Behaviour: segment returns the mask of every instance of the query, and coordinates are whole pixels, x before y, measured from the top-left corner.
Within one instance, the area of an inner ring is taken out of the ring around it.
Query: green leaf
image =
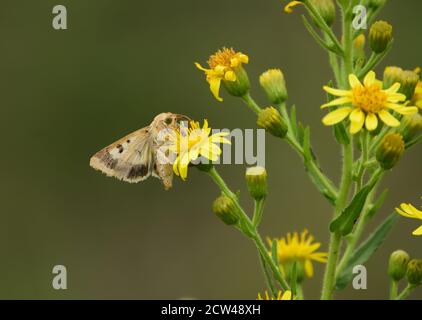
[[[315,40],[322,48],[326,50],[334,53],[338,55],[342,55],[342,52],[338,50],[336,46],[331,43],[330,44],[323,40],[314,29],[307,19],[303,14],[302,16],[303,22],[306,28],[311,35]]]
[[[348,235],[353,229],[355,223],[359,217],[361,213],[369,193],[370,193],[373,188],[375,184],[371,183],[370,185],[367,185],[358,192],[354,197],[350,203],[337,218],[332,221],[330,225],[330,231],[333,232],[340,231],[343,236]]]
[[[360,247],[353,252],[346,266],[336,278],[336,284],[335,286],[336,290],[340,290],[344,289],[347,285],[353,278],[353,268],[357,265],[361,265],[367,262],[372,255],[385,240],[395,223],[399,217],[396,213],[391,213],[383,222],[366,240]]]

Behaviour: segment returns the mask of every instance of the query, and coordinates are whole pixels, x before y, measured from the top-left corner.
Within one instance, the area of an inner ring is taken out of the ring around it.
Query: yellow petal
[[[242,63],[247,64],[248,64],[249,60],[249,57],[247,55],[240,53],[239,54],[239,58]]]
[[[332,95],[337,96],[343,97],[344,96],[351,96],[352,92],[349,90],[345,90],[337,89],[326,86],[323,87],[324,90]]]
[[[350,113],[352,109],[349,107],[344,107],[333,111],[326,115],[322,120],[323,124],[329,126],[329,125],[333,125],[340,122],[346,118]]]
[[[368,72],[364,79],[364,84],[367,88],[368,87],[374,84],[376,79],[376,75],[374,71],[369,71],[371,72]]]
[[[400,114],[405,115],[410,115],[414,114],[418,112],[418,108],[416,107],[399,107],[401,108],[394,109],[394,111]]]
[[[386,110],[381,110],[378,114],[381,120],[387,125],[392,127],[396,127],[400,125],[400,122]]]
[[[298,1],[293,1],[289,2],[285,7],[284,10],[286,13],[292,13],[293,11],[292,9],[294,6],[302,4],[302,2]]]
[[[237,78],[235,73],[232,71],[227,71],[224,76],[225,80],[234,82],[234,80],[235,82]]]
[[[221,80],[220,78],[214,78],[209,81],[210,87],[210,89],[215,98],[219,101],[223,101],[223,99],[219,96],[219,92],[220,88]]]
[[[412,234],[418,236],[422,235],[422,225],[419,227],[415,230],[414,230]]]
[[[197,62],[195,62],[195,66],[200,70],[206,72],[210,70],[211,69],[207,69],[203,67]]]
[[[383,90],[385,93],[389,94],[393,94],[397,93],[401,86],[401,84],[397,82],[398,83],[394,83],[389,89]]]
[[[304,266],[305,272],[307,276],[307,277],[311,278],[313,275],[313,266],[311,260],[307,259],[309,260],[306,260]]]
[[[349,77],[349,82],[350,86],[352,89],[356,87],[362,87],[362,83],[360,81],[357,77],[356,75],[352,74],[350,74]]]
[[[352,99],[349,97],[343,97],[336,99],[321,106],[321,109],[327,108],[328,107],[342,105],[352,102]]]
[[[376,129],[378,125],[378,120],[376,115],[372,113],[369,113],[366,117],[365,123],[367,130],[372,131]]]
[[[387,101],[395,103],[396,102],[401,102],[406,100],[406,96],[404,94],[396,93],[391,93],[393,94],[388,94]]]
[[[363,111],[361,109],[357,108],[351,112],[350,117],[351,124],[349,130],[351,134],[354,134],[360,131],[362,128],[365,122],[365,115]]]
[[[281,298],[281,300],[292,300],[292,292],[289,290],[288,290],[284,292]]]

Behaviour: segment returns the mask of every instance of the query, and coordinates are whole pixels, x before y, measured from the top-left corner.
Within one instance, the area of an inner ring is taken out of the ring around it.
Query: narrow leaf
[[[336,219],[331,222],[330,227],[330,231],[333,232],[340,231],[343,236],[348,235],[353,229],[354,225],[356,221],[359,217],[361,213],[369,193],[370,193],[374,186],[374,183],[366,186],[355,195],[351,202]]]
[[[399,217],[396,213],[391,213],[383,222],[366,240],[360,247],[353,252],[346,266],[341,273],[337,275],[336,280],[336,290],[340,290],[344,289],[347,285],[353,278],[353,268],[357,265],[361,265],[367,262],[373,254],[385,240],[395,223]]]

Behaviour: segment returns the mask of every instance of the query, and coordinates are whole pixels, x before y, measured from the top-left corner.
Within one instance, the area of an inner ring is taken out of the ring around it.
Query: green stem
[[[366,65],[361,69],[358,75],[358,78],[361,79],[370,71],[376,67],[383,59],[389,52],[391,49],[393,44],[392,40],[385,51],[379,54],[372,53],[372,54]]]
[[[390,294],[389,296],[390,300],[395,300],[397,298],[398,292],[398,282],[392,279],[390,281]]]
[[[319,12],[311,1],[307,0],[305,0],[305,5],[308,10],[309,14],[311,15],[318,25],[327,35],[332,42],[336,49],[339,53],[343,54],[343,49],[341,45],[333,31],[327,24]]]
[[[289,286],[287,282],[282,275],[278,267],[271,258],[265,245],[261,237],[252,223],[249,217],[245,212],[239,203],[237,196],[231,191],[223,179],[213,166],[208,173],[215,183],[218,185],[222,192],[234,202],[237,209],[240,214],[240,218],[241,222],[245,225],[247,229],[247,233],[244,232],[247,237],[251,238],[254,242],[257,248],[259,253],[270,268],[276,280],[280,286],[284,290],[289,290]]]
[[[307,169],[308,174],[311,176],[311,180],[315,185],[316,183],[312,177],[314,177],[323,184],[324,188],[332,199],[337,199],[338,192],[334,186],[331,180],[323,174],[321,170],[316,163],[312,160],[313,161],[305,161],[305,165]],[[297,139],[293,132],[291,120],[287,111],[286,105],[283,103],[277,106],[278,107],[283,117],[286,121],[288,128],[287,134],[285,138],[292,148],[298,153],[300,157],[304,158],[304,150],[302,146]]]
[[[265,201],[264,197],[263,199],[255,200],[255,202],[254,213],[252,222],[254,227],[256,228],[260,225],[262,218]]]
[[[270,274],[267,266],[264,259],[260,253],[258,253],[261,264],[261,267],[263,271],[268,289],[271,291],[273,297],[276,297],[278,293],[278,292],[274,285],[272,281],[271,274]]]
[[[297,299],[302,300],[304,300],[304,296],[303,289],[301,284],[297,284],[296,290],[297,292]]]
[[[377,184],[381,181],[384,171],[380,169],[374,173],[371,179],[368,183],[368,185],[375,184],[374,188],[369,193],[363,209],[363,213],[361,217],[358,221],[356,227],[354,231],[349,238],[348,245],[340,262],[337,269],[337,274],[340,274],[346,266],[360,239],[370,218],[369,214],[371,210],[370,210],[377,188]]]
[[[327,264],[324,277],[321,299],[326,300],[330,300],[334,289],[336,268],[341,241],[341,236],[340,232],[331,233]],[[347,201],[350,187],[352,180],[353,151],[353,143],[351,140],[351,143],[343,147],[343,170],[340,190],[335,209],[334,217],[337,217],[341,213],[345,206]]]
[[[262,110],[258,105],[253,99],[249,93],[248,93],[243,96],[242,95],[242,99],[249,108],[257,115],[259,115],[259,114]]]
[[[416,287],[416,286],[408,284],[406,288],[396,297],[396,300],[405,300]]]

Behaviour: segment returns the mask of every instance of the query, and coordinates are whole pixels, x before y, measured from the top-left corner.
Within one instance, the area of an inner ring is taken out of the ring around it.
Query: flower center
[[[363,110],[368,113],[377,113],[383,109],[387,100],[387,94],[383,92],[378,84],[374,84],[368,87],[357,87],[353,89],[353,105]]]
[[[208,61],[209,66],[213,69],[218,66],[230,67],[231,65],[231,59],[235,57],[236,56],[236,52],[231,48],[223,48],[211,56]]]

